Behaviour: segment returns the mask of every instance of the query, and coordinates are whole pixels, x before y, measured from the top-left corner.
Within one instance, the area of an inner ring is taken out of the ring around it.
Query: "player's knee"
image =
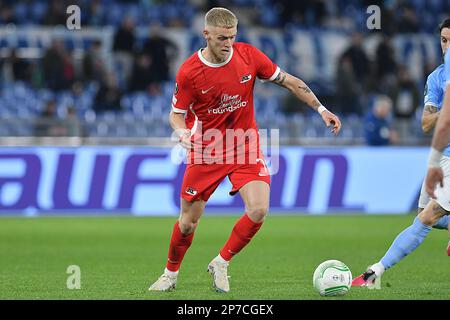
[[[181,233],[186,234],[190,234],[194,232],[197,226],[198,222],[199,221],[194,221],[186,219],[182,219],[179,221],[179,225]]]
[[[266,206],[260,205],[262,206],[255,206],[247,210],[247,213],[251,219],[252,220],[255,222],[260,222],[264,219],[268,212],[268,207]]]

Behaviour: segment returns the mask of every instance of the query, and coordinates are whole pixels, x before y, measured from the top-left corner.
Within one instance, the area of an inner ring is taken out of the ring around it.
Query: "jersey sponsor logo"
[[[185,191],[187,194],[194,196],[197,194],[197,191],[190,187],[187,187]]]
[[[202,94],[206,94],[207,93],[212,89],[215,87],[213,86],[205,90],[201,89],[203,90],[201,90]]]
[[[244,83],[250,81],[252,77],[250,73],[249,75],[244,75],[241,80],[240,83]]]
[[[239,108],[244,107],[248,104],[248,101],[242,101],[242,96],[238,95],[236,95],[222,94],[221,100],[219,106],[216,108],[210,108],[208,109],[208,113],[217,114],[222,114],[226,112],[232,112]]]

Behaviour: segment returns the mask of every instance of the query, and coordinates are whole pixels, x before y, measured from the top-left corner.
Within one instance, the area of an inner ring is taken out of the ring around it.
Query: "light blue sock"
[[[448,215],[441,217],[433,227],[433,228],[438,229],[448,229],[448,225],[450,220],[450,216]]]
[[[416,217],[414,220],[413,224],[400,233],[393,242],[391,246],[381,260],[381,262],[386,269],[390,268],[401,260],[410,253],[414,251],[424,240],[427,235],[430,231],[431,227],[424,224]]]

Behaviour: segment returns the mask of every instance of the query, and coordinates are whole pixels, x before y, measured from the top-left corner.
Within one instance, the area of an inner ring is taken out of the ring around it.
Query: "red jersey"
[[[172,103],[172,110],[177,113],[186,113],[185,123],[192,133],[192,142],[201,141],[195,146],[201,146],[197,150],[194,146],[194,153],[203,152],[203,160],[208,158],[207,154],[213,148],[212,154],[220,158],[221,150],[229,152],[231,149],[235,150],[239,145],[231,146],[226,143],[226,136],[230,130],[248,132],[258,130],[254,115],[253,90],[256,78],[273,81],[278,75],[281,69],[275,64],[263,53],[251,45],[244,43],[234,43],[229,58],[220,64],[214,64],[208,61],[202,56],[201,49],[186,60],[181,66],[176,77],[176,83]],[[259,150],[259,137],[257,145]],[[217,149],[220,144],[222,149]]]

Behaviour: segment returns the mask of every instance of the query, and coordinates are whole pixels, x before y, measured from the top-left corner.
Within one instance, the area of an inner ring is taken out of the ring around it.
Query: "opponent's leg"
[[[424,209],[431,198],[430,198],[425,189],[425,181],[424,181],[421,188],[418,204],[418,214],[420,214]],[[448,215],[440,218],[433,226],[434,229],[448,230],[449,234],[449,239],[450,237],[450,218]],[[450,256],[450,242],[449,240],[447,247],[447,255]],[[448,164],[447,166],[448,161],[444,160],[446,171],[447,173],[448,171]]]
[[[217,257],[212,260],[208,267],[209,272],[214,276],[214,285],[217,291],[225,292],[229,292],[229,285],[227,273],[228,262],[247,245],[260,228],[268,211],[269,205],[269,199],[270,187],[266,182],[260,181],[251,181],[243,186],[239,191],[245,204],[246,212],[237,222],[234,227],[228,240]]]
[[[167,264],[163,274],[149,289],[152,291],[168,291],[175,288],[179,269],[185,254],[192,242],[195,230],[198,224],[200,218],[204,210],[206,202],[201,200],[190,202],[182,198],[181,201],[181,210],[179,218],[174,226],[172,234],[169,248]]]
[[[375,280],[376,279],[381,277],[385,270],[393,266],[417,248],[424,240],[430,231],[432,226],[444,215],[448,213],[434,200],[431,200],[424,209],[414,220],[413,224],[400,233],[393,242],[391,246],[381,260],[369,267],[367,271],[359,277],[355,278],[352,285],[373,285]]]

